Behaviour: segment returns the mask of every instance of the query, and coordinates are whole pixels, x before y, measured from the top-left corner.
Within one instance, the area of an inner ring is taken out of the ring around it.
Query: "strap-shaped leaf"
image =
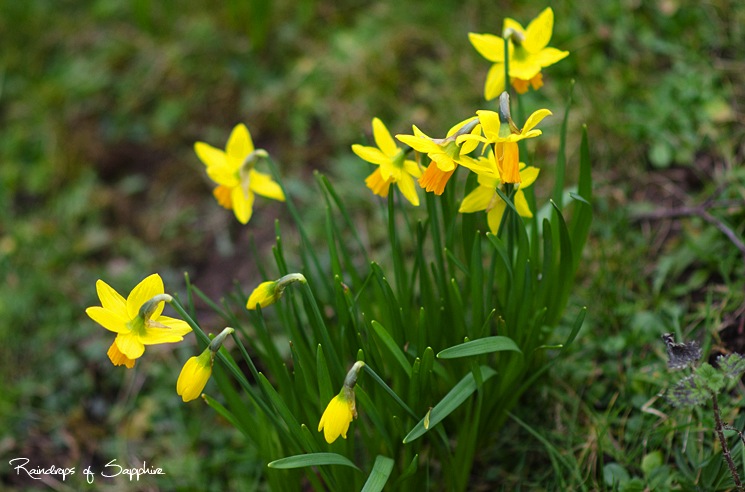
[[[378,455],[373,466],[373,468],[368,478],[363,487],[361,492],[378,492],[382,491],[390,476],[394,463],[392,459],[384,456]]]
[[[379,322],[373,320],[371,324],[374,332],[379,339],[402,368],[407,375],[411,375],[411,366],[406,357],[401,349],[396,343],[392,336],[388,332]]]
[[[447,359],[465,357],[503,351],[511,351],[522,352],[513,340],[504,336],[492,336],[466,342],[458,345],[453,346],[443,350],[437,354],[437,358]]]
[[[477,388],[476,382],[472,373],[468,373],[450,391],[429,413],[429,424],[426,429],[424,425],[424,418],[420,420],[403,440],[405,444],[413,441],[420,437],[431,429],[461,405]],[[482,381],[486,381],[496,375],[496,371],[486,366],[480,367]]]
[[[307,467],[312,466],[337,465],[347,466],[355,469],[361,471],[357,466],[344,456],[334,453],[311,453],[309,454],[301,454],[279,459],[271,462],[267,465],[269,468],[280,469],[290,469]]]

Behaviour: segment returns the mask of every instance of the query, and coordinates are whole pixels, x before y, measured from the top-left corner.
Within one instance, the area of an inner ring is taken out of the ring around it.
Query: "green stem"
[[[713,410],[716,424],[715,426],[715,430],[719,439],[722,449],[723,456],[728,466],[737,490],[741,491],[741,492],[745,490],[742,484],[735,465],[732,459],[729,447],[728,446],[723,432],[724,426],[721,420],[721,415],[716,394],[712,394]]]

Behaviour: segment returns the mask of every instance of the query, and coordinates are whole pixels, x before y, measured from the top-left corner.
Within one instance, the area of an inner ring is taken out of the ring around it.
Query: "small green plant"
[[[540,173],[539,160],[526,147],[544,132],[537,127],[553,112],[543,107],[530,112],[520,94],[543,85],[541,70],[569,54],[548,46],[553,28],[553,11],[548,7],[526,27],[506,18],[502,36],[472,33],[471,42],[493,65],[484,88],[487,99],[498,97],[496,110],[479,109],[440,138],[431,138],[414,125],[412,134],[391,134],[380,118],[372,118],[373,145],[354,144],[351,149],[361,160],[376,166],[364,184],[386,203],[388,244],[375,250],[363,242],[358,225],[329,180],[316,173],[326,217],[324,237],[317,237],[283,180],[268,152],[256,147],[246,125],[235,125],[224,150],[200,141],[193,147],[213,185],[214,199],[246,226],[265,197],[284,203],[302,244],[284,243],[279,221],[275,228],[274,267],[256,262],[264,280],[247,296],[239,287],[219,305],[188,280],[186,301],[165,293],[162,280],[156,273],[142,281],[126,299],[101,280],[96,284],[101,304],[87,309],[89,317],[117,335],[108,353],[111,363],[132,368],[148,345],[177,342],[192,331],[199,346],[178,377],[177,392],[185,402],[200,398],[248,437],[268,464],[266,479],[273,490],[297,490],[305,482],[317,490],[382,490],[388,483],[396,490],[468,490],[479,451],[491,445],[521,396],[537,384],[579,332],[587,309],[581,308],[564,332],[558,334],[591,222],[592,183],[587,134],[583,130],[577,186],[565,190],[567,115],[562,122],[551,200],[542,199],[533,185]],[[197,315],[196,298],[211,308],[229,326],[211,340]],[[211,377],[216,381],[222,400],[203,393]],[[517,91],[517,116],[512,120],[509,89]],[[181,319],[160,315],[168,302]],[[237,352],[223,346],[229,335]],[[416,183],[427,193],[421,204]]]
[[[723,422],[718,399],[718,395],[730,391],[739,381],[745,371],[745,357],[736,353],[717,356],[716,367],[706,362],[701,363],[691,374],[678,381],[676,385],[666,393],[666,398],[673,406],[681,408],[690,408],[707,405],[710,401],[715,423],[715,432],[721,445],[723,457],[728,467],[737,490],[741,491],[745,490],[739,475],[724,433],[725,430],[735,430],[745,445],[745,440],[741,432]],[[700,359],[702,353],[697,341],[676,343],[672,334],[668,333],[662,337],[667,346],[668,360],[668,368],[673,369],[682,369],[690,366]]]

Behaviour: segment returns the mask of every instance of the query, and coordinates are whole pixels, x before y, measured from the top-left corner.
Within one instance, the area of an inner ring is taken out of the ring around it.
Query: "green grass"
[[[191,146],[196,139],[221,146],[235,122],[247,122],[255,139],[275,157],[300,204],[312,200],[313,169],[327,173],[357,222],[373,224],[362,232],[373,245],[385,244],[384,207],[361,186],[370,167],[350,154],[349,145],[365,140],[373,115],[382,118],[393,133],[407,133],[411,123],[434,135],[483,106],[481,92],[488,65],[468,43],[466,32],[498,32],[505,12],[524,23],[546,6],[541,3],[499,5],[477,0],[416,3],[403,11],[397,2],[274,2],[269,10],[260,2],[229,1],[217,9],[213,2],[57,2],[0,0],[0,25],[4,48],[0,54],[0,274],[1,357],[0,452],[4,461],[27,452],[49,461],[72,452],[77,466],[131,454],[168,469],[171,482],[158,484],[165,488],[214,490],[235,489],[242,480],[263,482],[264,469],[244,437],[233,432],[206,405],[182,405],[175,394],[176,371],[189,350],[164,351],[129,374],[111,367],[104,354],[110,340],[82,311],[95,302],[94,280],[103,277],[123,291],[156,269],[174,289],[185,270],[214,297],[229,291],[235,276],[247,287],[259,277],[250,242],[267,258],[278,207],[259,209],[250,229],[237,227],[231,216],[215,206]],[[595,218],[570,307],[589,307],[585,324],[569,357],[557,365],[547,386],[523,400],[470,477],[475,489],[499,484],[505,490],[619,490],[716,488],[721,465],[706,411],[689,416],[656,397],[669,383],[660,333],[671,332],[702,340],[707,350],[745,351],[737,330],[743,319],[743,255],[722,231],[721,224],[742,240],[745,230],[743,186],[745,71],[745,8],[738,1],[605,3],[588,10],[573,2],[555,2],[556,24],[552,44],[573,53],[547,72],[544,91],[526,96],[532,104],[565,99],[570,78],[576,79],[570,136],[587,123],[595,172]],[[704,205],[715,221],[693,214],[662,218],[658,212]],[[314,236],[325,237],[322,207],[307,218]],[[1,468],[0,481],[5,489],[18,484],[7,468]],[[554,154],[560,142],[548,139],[536,152]],[[569,154],[568,174],[575,172],[578,156]],[[734,410],[741,405],[740,390],[729,401]]]

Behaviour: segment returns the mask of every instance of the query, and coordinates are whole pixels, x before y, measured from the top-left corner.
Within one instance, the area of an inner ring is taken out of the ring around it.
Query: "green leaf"
[[[458,345],[453,346],[443,350],[437,354],[437,358],[447,359],[472,356],[502,351],[511,351],[522,352],[513,340],[507,337],[501,336],[492,336],[466,342]]]
[[[316,359],[317,365],[317,377],[319,390],[319,394],[321,401],[329,401],[335,394],[332,386],[331,379],[321,344],[318,344],[317,349],[317,355]]]
[[[361,491],[362,492],[381,492],[387,482],[393,468],[394,462],[392,459],[384,456],[378,455],[376,459],[371,472]]]
[[[351,467],[359,471],[361,471],[357,466],[344,456],[334,453],[316,453],[297,455],[279,459],[271,462],[266,466],[275,469],[290,469],[307,467],[312,466],[338,465]]]
[[[402,368],[408,376],[411,374],[411,365],[406,358],[406,356],[385,328],[377,321],[373,320],[371,324],[374,332],[378,338]]]
[[[402,482],[414,475],[418,467],[418,462],[419,454],[416,454],[409,465],[407,467],[401,474],[393,485],[398,485]]]
[[[424,428],[424,418],[417,423],[403,440],[404,444],[411,442],[422,436],[459,407],[477,388],[477,386],[472,373],[469,373],[461,379],[439,403],[431,409],[428,428]],[[496,371],[486,366],[480,366],[481,376],[484,382],[496,375]]]
[[[745,357],[736,353],[732,353],[730,354],[718,356],[716,360],[718,368],[726,378],[739,380],[739,379],[745,371]]]

